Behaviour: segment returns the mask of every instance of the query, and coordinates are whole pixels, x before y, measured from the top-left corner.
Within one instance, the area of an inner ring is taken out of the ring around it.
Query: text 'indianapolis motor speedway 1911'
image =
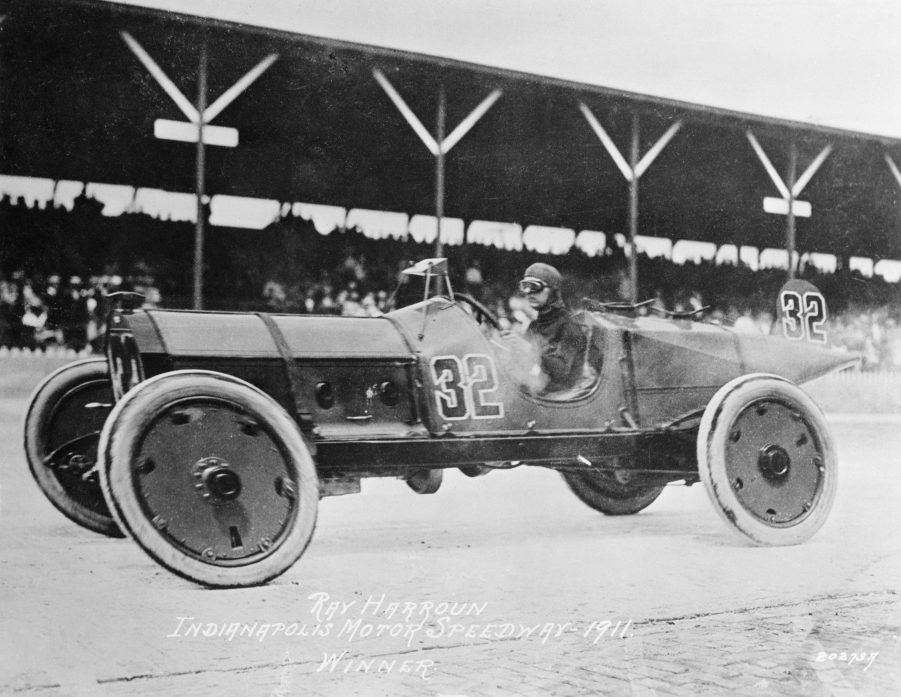
[[[374,318],[128,309],[121,306],[110,315],[106,357],[77,361],[48,376],[34,392],[25,421],[25,446],[31,472],[50,501],[75,523],[109,536],[130,535],[147,554],[172,572],[207,586],[228,587],[262,584],[290,568],[312,540],[320,497],[359,492],[362,477],[399,477],[420,495],[437,492],[445,468],[457,467],[469,476],[524,465],[557,469],[580,501],[607,515],[635,514],[652,503],[668,482],[703,482],[718,513],[734,530],[760,545],[792,545],[810,538],[826,521],[836,490],[837,460],[826,422],[818,406],[797,385],[858,362],[853,355],[813,344],[825,317],[825,304],[818,292],[782,292],[787,338],[740,333],[681,314],[642,317],[637,305],[595,303],[580,315],[589,346],[584,381],[564,394],[536,395],[515,379],[493,314],[473,297],[452,293],[445,259],[430,259],[405,272],[424,279],[423,301]]]

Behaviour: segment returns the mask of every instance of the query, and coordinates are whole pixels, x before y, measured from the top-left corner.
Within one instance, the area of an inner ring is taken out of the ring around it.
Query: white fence
[[[901,372],[874,372],[844,371],[839,373],[831,374],[807,384],[804,388],[826,412],[837,413],[892,413],[901,415]]]
[[[33,362],[38,361],[56,360],[62,358],[67,358],[74,360],[92,355],[89,351],[76,352],[74,349],[64,347],[54,346],[49,347],[45,350],[35,350],[19,348],[11,348],[4,346],[0,348],[0,360],[12,358],[15,359],[27,359]]]

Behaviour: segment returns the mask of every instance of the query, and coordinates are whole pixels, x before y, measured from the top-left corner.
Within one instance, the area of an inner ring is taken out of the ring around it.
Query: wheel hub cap
[[[226,465],[214,461],[214,464],[207,464],[201,472],[201,480],[212,497],[222,501],[228,501],[236,499],[240,494],[242,488],[240,476]]]
[[[765,478],[772,482],[784,481],[789,473],[791,459],[787,451],[779,445],[770,444],[760,449],[758,460],[758,467]]]

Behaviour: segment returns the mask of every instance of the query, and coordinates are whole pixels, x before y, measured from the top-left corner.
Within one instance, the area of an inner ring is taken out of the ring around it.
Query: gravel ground
[[[605,518],[578,502],[555,472],[523,468],[472,480],[452,471],[436,496],[416,496],[397,480],[365,481],[362,494],[322,500],[316,534],[304,557],[284,575],[261,588],[212,591],[191,584],[155,565],[132,541],[106,539],[71,524],[45,500],[28,473],[20,442],[25,395],[0,396],[0,693],[30,695],[346,695],[430,695],[725,694],[895,695],[901,682],[901,538],[898,531],[900,417],[830,416],[841,462],[838,497],[827,525],[809,542],[789,549],[747,546],[720,521],[701,486],[669,488],[646,512],[626,518]]]

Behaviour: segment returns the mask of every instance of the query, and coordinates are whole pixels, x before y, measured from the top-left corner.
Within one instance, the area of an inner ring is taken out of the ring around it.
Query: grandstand
[[[551,261],[569,273],[571,298],[655,298],[669,308],[710,304],[709,320],[767,328],[773,317],[772,299],[788,272],[815,282],[840,318],[838,340],[863,353],[869,366],[891,366],[898,314],[901,247],[899,143],[896,138],[635,94],[592,84],[272,29],[85,0],[7,1],[3,7],[0,204],[3,345],[35,346],[96,340],[102,320],[101,289],[118,284],[144,288],[163,306],[245,309],[263,307],[292,311],[375,312],[394,289],[399,263],[441,252],[450,258],[455,279],[514,320],[509,294],[516,273],[534,259]],[[234,147],[166,139],[164,131],[199,107],[183,95],[201,92],[204,77],[217,132],[241,134]],[[78,311],[58,307],[72,276],[80,279]],[[93,316],[83,333],[63,330],[86,311]]]

